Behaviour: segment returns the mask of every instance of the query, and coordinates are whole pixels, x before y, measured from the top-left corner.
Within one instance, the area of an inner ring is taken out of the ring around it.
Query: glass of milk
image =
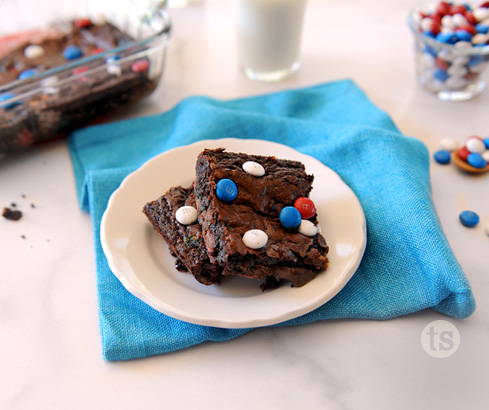
[[[245,73],[250,79],[264,81],[279,81],[297,71],[300,65],[299,58],[303,20],[306,0],[235,0],[236,11],[238,49],[240,63]]]

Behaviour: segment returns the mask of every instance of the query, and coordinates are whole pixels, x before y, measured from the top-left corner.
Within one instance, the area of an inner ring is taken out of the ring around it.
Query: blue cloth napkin
[[[376,107],[352,81],[346,80],[306,88],[229,101],[221,101],[204,97],[188,97],[171,110],[159,115],[86,128],[73,133],[69,142],[81,207],[90,213],[93,220],[100,319],[104,358],[108,360],[125,360],[166,353],[208,341],[225,341],[247,333],[252,329],[223,329],[190,324],[169,317],[154,310],[128,292],[110,271],[99,240],[100,221],[110,196],[126,175],[157,154],[174,147],[188,144],[198,140],[228,137],[266,139],[286,144],[315,157],[336,171],[358,196],[366,215],[368,232],[367,248],[361,266],[346,287],[331,301],[310,313],[279,325],[299,325],[319,320],[344,318],[387,319],[428,308],[456,318],[465,318],[474,311],[475,305],[469,284],[447,243],[432,204],[429,175],[429,155],[424,145],[416,139],[403,136],[385,113]]]

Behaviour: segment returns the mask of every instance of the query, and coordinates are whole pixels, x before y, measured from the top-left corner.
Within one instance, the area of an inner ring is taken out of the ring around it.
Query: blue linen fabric
[[[356,318],[384,320],[429,308],[455,318],[466,318],[474,311],[475,303],[467,280],[449,247],[432,204],[429,174],[429,156],[426,148],[420,141],[402,135],[387,114],[376,107],[352,81],[344,80],[300,89],[283,91],[271,94],[226,101],[197,96],[185,99],[168,112],[154,116],[95,126],[76,131],[70,138],[69,144],[81,208],[91,213],[94,230],[98,295],[103,351],[105,360],[126,360],[171,352],[208,341],[226,341],[247,333],[252,329],[224,329],[195,325],[174,319],[156,311],[129,293],[110,271],[100,244],[100,221],[110,196],[126,175],[154,156],[171,148],[188,144],[199,140],[220,138],[265,139],[286,144],[321,161],[336,171],[358,196],[366,215],[368,236],[365,255],[357,272],[343,290],[329,302],[312,312],[279,325],[298,325],[326,319]]]

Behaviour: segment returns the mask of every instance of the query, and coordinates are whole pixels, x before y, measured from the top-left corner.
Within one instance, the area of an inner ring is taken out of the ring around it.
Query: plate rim
[[[299,317],[312,311],[333,299],[346,285],[357,271],[364,255],[367,243],[367,228],[364,210],[356,194],[337,172],[319,160],[288,145],[262,139],[218,138],[197,141],[169,149],[152,157],[125,177],[117,188],[110,196],[100,222],[100,240],[102,249],[110,270],[126,290],[152,308],[170,317],[193,324],[230,329],[239,329],[269,326],[280,323]],[[209,143],[215,144],[221,140],[224,145],[228,142],[256,142],[276,145],[290,149],[317,162],[326,167],[340,180],[351,193],[358,206],[361,216],[361,225],[362,237],[357,260],[350,267],[344,275],[345,280],[335,284],[327,293],[325,297],[319,297],[314,301],[271,317],[231,321],[212,318],[196,318],[175,307],[160,300],[156,301],[149,295],[142,291],[146,286],[141,282],[136,286],[119,268],[109,248],[107,234],[107,222],[110,209],[117,198],[135,176],[140,173],[152,162],[157,161],[160,157],[198,145]]]

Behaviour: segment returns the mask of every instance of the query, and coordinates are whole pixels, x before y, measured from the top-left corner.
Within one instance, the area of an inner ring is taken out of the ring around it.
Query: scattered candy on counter
[[[63,54],[64,58],[67,60],[73,60],[79,58],[83,56],[83,53],[81,49],[77,46],[73,45],[69,45],[64,49]]]
[[[8,92],[0,94],[0,108],[7,110],[11,109],[23,103],[19,101],[6,103],[2,104],[2,102],[6,101],[15,97],[16,95],[12,93]]]
[[[216,194],[219,199],[224,202],[229,203],[234,201],[238,195],[238,188],[235,182],[230,179],[226,178],[219,180],[216,186]]]
[[[197,211],[195,207],[191,206],[182,206],[176,210],[175,217],[178,222],[183,225],[189,225],[195,223],[197,220]]]
[[[308,198],[304,197],[300,197],[296,199],[294,203],[294,207],[299,211],[303,219],[309,219],[315,216],[316,214],[316,209],[314,204],[313,201]]]
[[[288,206],[282,209],[279,216],[280,222],[282,226],[286,229],[296,229],[300,226],[302,219],[301,213],[294,207]]]
[[[268,235],[263,231],[259,229],[254,229],[246,231],[242,238],[243,243],[249,248],[254,249],[258,249],[263,248],[267,244],[268,240]]]
[[[300,224],[299,229],[299,233],[300,233],[304,235],[312,237],[316,235],[318,232],[318,227],[312,222],[308,220],[304,219],[303,219]]]
[[[449,164],[451,160],[451,155],[449,151],[445,150],[438,150],[440,151],[436,151],[433,156],[436,162],[440,164]]]
[[[439,3],[415,13],[414,18],[417,29],[427,40],[422,40],[423,44],[418,44],[418,64],[419,78],[422,85],[434,92],[463,90],[468,86],[479,81],[479,74],[485,70],[489,61],[489,55],[479,47],[489,46],[489,3],[485,2],[472,10],[471,6],[466,3],[458,3],[441,1]]]
[[[264,167],[260,164],[256,162],[252,161],[248,161],[244,163],[243,162],[242,168],[245,172],[249,174],[257,177],[261,177],[265,175],[265,171]]]
[[[18,76],[18,79],[21,80],[29,78],[37,74],[38,72],[36,69],[32,68],[22,71]]]
[[[44,55],[44,48],[38,45],[28,45],[24,50],[24,54],[26,58],[33,59],[38,58]]]
[[[147,70],[149,66],[149,62],[146,60],[138,60],[131,65],[131,70],[136,73],[140,73],[145,71]]]
[[[474,212],[469,210],[464,210],[466,211],[461,212],[459,216],[460,221],[464,226],[469,227],[474,227],[478,224],[480,219],[478,214]]]
[[[459,145],[458,141],[452,138],[444,138],[440,141],[439,146],[440,150],[445,150],[447,151],[452,152],[458,149]]]

